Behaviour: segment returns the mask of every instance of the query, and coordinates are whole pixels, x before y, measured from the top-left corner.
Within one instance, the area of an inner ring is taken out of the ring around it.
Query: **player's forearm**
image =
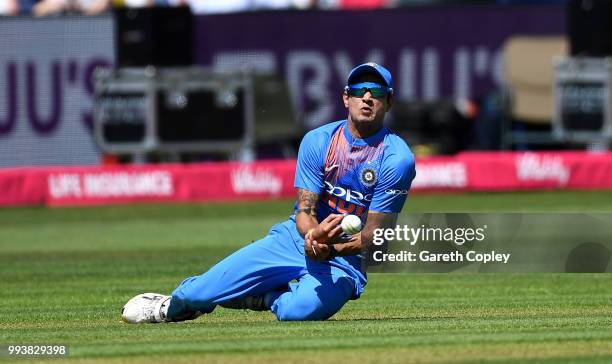
[[[309,230],[314,229],[319,225],[315,217],[306,214],[302,212],[296,212],[296,226],[298,231],[303,238]]]
[[[318,225],[316,210],[316,205],[319,198],[319,195],[313,192],[303,189],[298,189],[298,193],[296,215],[296,226],[299,233],[303,236],[311,229],[315,229]]]
[[[361,232],[352,236],[350,240],[346,242],[334,244],[335,251],[337,256],[348,256],[357,255],[362,252],[362,243]]]
[[[397,218],[397,214],[372,212],[368,214],[368,218],[363,230],[359,233],[352,236],[348,242],[334,245],[339,256],[345,256],[356,255],[367,251],[373,245],[374,231],[378,229],[390,227],[395,224]]]
[[[344,243],[335,244],[334,246],[339,256],[348,256],[360,254],[366,251],[372,245],[373,237],[373,232],[376,227],[371,225],[366,225],[360,233],[353,235],[349,241]]]

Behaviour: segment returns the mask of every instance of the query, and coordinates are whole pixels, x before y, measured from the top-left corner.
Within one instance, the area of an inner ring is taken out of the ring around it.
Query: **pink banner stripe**
[[[43,167],[0,169],[0,206],[39,205],[59,206],[70,205],[89,205],[123,203],[219,201],[251,200],[277,198],[292,198],[296,195],[293,186],[295,160],[283,161],[262,161],[250,163],[227,162],[223,163],[138,165],[125,166]],[[411,191],[507,191],[553,189],[612,189],[612,153],[592,154],[584,152],[532,152],[520,153],[498,152],[465,152],[452,157],[417,158],[417,175]]]

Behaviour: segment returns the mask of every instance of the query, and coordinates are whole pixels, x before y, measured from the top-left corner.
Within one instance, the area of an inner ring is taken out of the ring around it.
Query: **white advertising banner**
[[[42,165],[83,165],[99,163],[100,153],[91,138],[93,78],[96,67],[111,65],[114,59],[113,36],[113,22],[111,16],[39,18],[0,18],[0,167]]]

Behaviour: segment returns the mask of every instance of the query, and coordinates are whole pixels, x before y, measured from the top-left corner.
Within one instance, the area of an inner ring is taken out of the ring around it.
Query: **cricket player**
[[[128,301],[122,311],[122,319],[129,323],[153,323],[189,320],[211,312],[218,306],[241,309],[269,310],[280,320],[325,320],[339,311],[348,300],[359,298],[367,282],[363,253],[371,246],[375,229],[393,227],[407,197],[415,172],[415,160],[409,148],[402,139],[383,126],[383,121],[393,102],[392,76],[386,68],[375,63],[367,63],[358,66],[350,72],[342,98],[348,113],[347,119],[329,123],[310,131],[304,136],[299,149],[295,177],[297,196],[293,215],[287,220],[273,226],[267,236],[246,246],[227,257],[202,274],[185,279],[169,296],[152,293],[141,294]],[[364,227],[362,231],[351,236],[344,233],[339,223],[347,213],[359,216]]]

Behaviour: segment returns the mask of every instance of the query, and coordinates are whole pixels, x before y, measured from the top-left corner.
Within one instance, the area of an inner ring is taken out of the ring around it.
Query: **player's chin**
[[[375,114],[370,114],[372,115],[360,115],[356,118],[354,119],[358,125],[361,124],[366,125],[375,124],[377,119]]]

